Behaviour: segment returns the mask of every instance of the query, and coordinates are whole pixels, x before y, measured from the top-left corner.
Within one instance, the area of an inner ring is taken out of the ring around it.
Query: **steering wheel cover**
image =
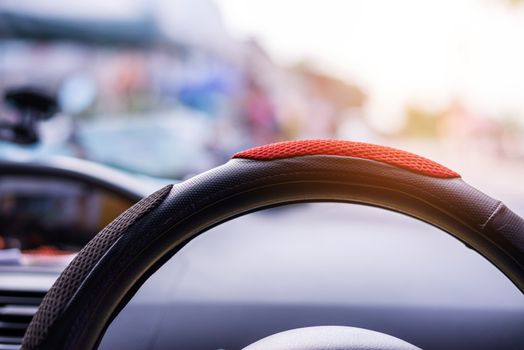
[[[24,338],[23,349],[91,349],[96,346],[109,322],[128,301],[148,277],[191,239],[214,226],[238,216],[268,207],[298,202],[331,201],[360,203],[394,210],[430,223],[453,235],[483,255],[508,276],[520,289],[524,291],[524,221],[499,202],[474,189],[459,178],[447,178],[424,175],[411,169],[367,159],[335,155],[304,155],[272,160],[263,160],[236,158],[221,166],[170,188],[165,188],[157,193],[154,201],[146,199],[148,210],[143,212],[104,248],[100,258],[91,260],[77,269],[65,271],[44,299]],[[60,286],[73,281],[78,286],[70,298],[62,298]],[[94,254],[89,245],[80,252],[75,261]],[[110,224],[120,228],[125,213]],[[135,206],[143,206],[145,202],[140,202]]]
[[[459,178],[459,174],[433,161],[415,154],[385,146],[370,144],[361,142],[349,141],[323,140],[314,140],[287,141],[270,144],[246,150],[235,154],[232,158],[238,158],[271,161],[272,160],[290,158],[301,156],[314,155],[327,155],[350,157],[372,160],[388,164],[409,170],[424,175],[441,178]]]

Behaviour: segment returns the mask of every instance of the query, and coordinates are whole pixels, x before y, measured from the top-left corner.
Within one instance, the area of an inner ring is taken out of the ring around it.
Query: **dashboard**
[[[93,236],[134,203],[129,200],[119,197],[109,191],[95,188],[87,184],[83,184],[76,181],[47,177],[21,176],[4,176],[0,183],[0,224],[2,231],[0,238],[0,248],[23,252],[25,256],[56,256],[73,254],[84,246]]]

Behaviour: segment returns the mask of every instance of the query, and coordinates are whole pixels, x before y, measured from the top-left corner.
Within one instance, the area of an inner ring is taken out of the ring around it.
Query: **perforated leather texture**
[[[75,259],[66,268],[46,295],[32,321],[24,338],[23,349],[38,349],[38,345],[47,334],[50,325],[54,323],[64,309],[79,287],[88,273],[93,269],[100,259],[119,238],[138,220],[158,205],[170,191],[172,184],[163,188],[146,198],[137,203],[118,217],[93,238],[79,253]]]
[[[377,161],[400,167],[411,171],[429,176],[443,178],[453,178],[460,177],[459,174],[435,162],[420,156],[404,151],[384,146],[352,141],[330,140],[301,140],[297,141],[286,141],[262,146],[246,150],[235,154],[232,158],[240,158],[270,161],[271,160],[310,155],[324,155],[347,156]]]

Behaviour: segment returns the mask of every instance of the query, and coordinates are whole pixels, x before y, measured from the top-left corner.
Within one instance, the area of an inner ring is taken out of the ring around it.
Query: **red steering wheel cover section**
[[[344,156],[371,160],[385,163],[428,176],[440,178],[459,178],[459,174],[435,162],[423,157],[404,151],[388,147],[360,142],[335,140],[302,140],[298,141],[288,141],[270,144],[246,150],[235,154],[232,158],[240,158],[269,161],[279,159],[310,155],[321,155]]]

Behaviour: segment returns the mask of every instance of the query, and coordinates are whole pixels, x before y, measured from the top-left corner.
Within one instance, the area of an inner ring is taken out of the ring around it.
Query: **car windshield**
[[[375,2],[357,1],[304,2],[292,1],[277,5],[270,1],[121,1],[65,6],[66,2],[4,1],[0,4],[0,89],[3,94],[20,87],[39,88],[56,97],[59,106],[57,115],[39,125],[40,143],[22,147],[1,143],[1,157],[66,155],[90,160],[137,173],[170,178],[183,178],[226,161],[236,150],[280,140],[307,138],[337,138],[397,145],[443,162],[473,176],[486,167],[509,174],[522,174],[524,107],[521,96],[524,89],[524,53],[519,43],[524,31],[524,8],[519,1],[437,2],[424,5],[416,1]],[[4,99],[0,111],[0,119],[9,120],[21,112]],[[480,182],[515,184],[519,176],[507,180],[493,176]]]

